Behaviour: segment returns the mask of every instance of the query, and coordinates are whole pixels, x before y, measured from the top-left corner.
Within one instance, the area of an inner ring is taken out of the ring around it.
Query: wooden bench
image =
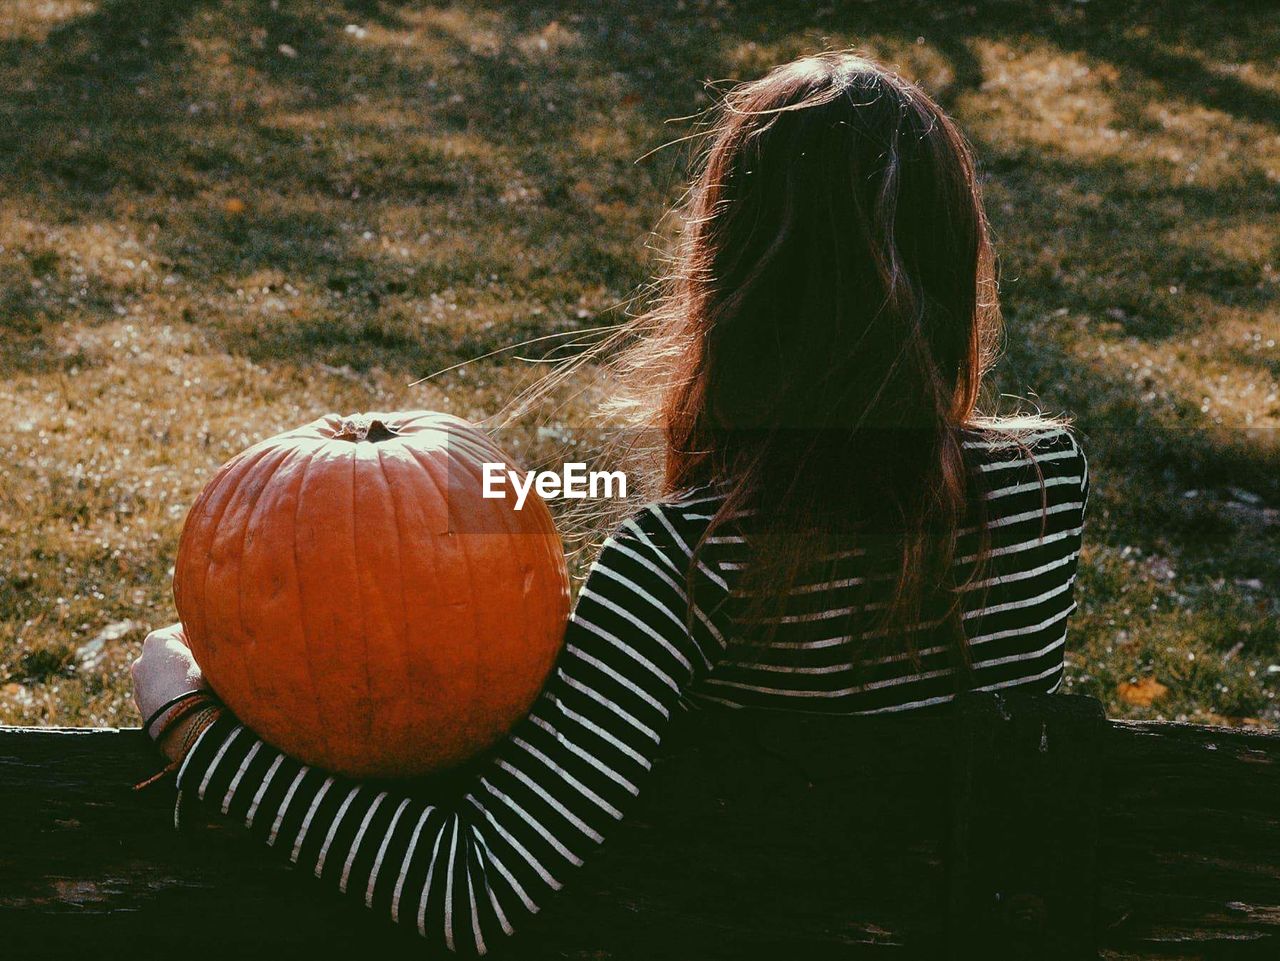
[[[1107,721],[1098,702],[1084,697],[967,695],[946,711],[926,715],[845,719],[718,712],[695,715],[670,740],[639,806],[559,897],[501,952],[515,959],[821,959],[876,957],[1018,959],[1148,958],[1280,958],[1280,735],[1190,725]],[[0,951],[8,957],[161,957],[423,957],[426,945],[289,869],[230,823],[192,818],[180,834],[171,830],[172,789],[131,790],[158,762],[137,730],[0,728]]]

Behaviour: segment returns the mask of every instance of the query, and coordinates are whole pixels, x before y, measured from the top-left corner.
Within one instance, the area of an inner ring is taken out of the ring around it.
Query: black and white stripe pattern
[[[717,506],[712,496],[647,506],[607,541],[580,594],[555,671],[534,709],[455,794],[425,797],[401,788],[357,783],[309,768],[273,750],[228,715],[204,732],[180,768],[179,789],[211,802],[321,879],[455,952],[484,953],[559,888],[623,816],[640,790],[673,715],[696,704],[832,713],[871,713],[908,710],[950,701],[958,688],[945,645],[927,640],[915,657],[892,651],[859,665],[856,652],[874,629],[856,630],[859,616],[874,624],[874,585],[890,580],[872,552],[853,548],[791,591],[785,611],[766,644],[734,644],[748,632],[734,622],[735,581],[746,560],[749,526],[719,532],[700,559],[695,581],[698,604],[691,618],[685,580],[694,550]],[[1067,431],[1053,430],[1026,440],[1030,451],[976,434],[965,443],[983,483],[991,558],[980,581],[966,593],[963,618],[972,654],[972,687],[1053,691],[1061,682],[1067,618],[1075,606],[1073,592],[1088,482],[1085,458]],[[980,542],[976,529],[962,535],[957,564],[969,563]]]

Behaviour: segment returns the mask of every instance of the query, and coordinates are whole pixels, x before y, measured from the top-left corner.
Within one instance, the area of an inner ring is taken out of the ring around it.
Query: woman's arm
[[[222,812],[244,820],[252,832],[343,892],[455,951],[483,953],[500,934],[510,934],[522,916],[535,912],[624,815],[640,789],[683,692],[719,658],[724,646],[720,611],[724,584],[716,573],[701,567],[717,611],[699,610],[689,619],[684,583],[692,537],[675,511],[653,508],[627,524],[607,542],[580,595],[554,672],[532,712],[500,745],[456,798],[433,802],[391,788],[379,789],[309,768],[270,748],[228,714],[204,729],[180,765],[179,792],[216,804]],[[169,740],[170,748],[183,737],[178,731]]]

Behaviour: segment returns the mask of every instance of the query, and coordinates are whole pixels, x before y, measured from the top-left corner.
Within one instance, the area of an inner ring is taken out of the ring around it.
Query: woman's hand
[[[141,655],[130,668],[134,686],[134,698],[140,715],[146,720],[171,701],[192,691],[207,690],[203,675],[188,646],[180,622],[149,633],[144,642]],[[173,760],[180,760],[184,737],[191,725],[199,720],[199,716],[189,715],[177,724],[165,724],[166,717],[158,717],[147,732],[149,736],[160,738],[157,745]]]

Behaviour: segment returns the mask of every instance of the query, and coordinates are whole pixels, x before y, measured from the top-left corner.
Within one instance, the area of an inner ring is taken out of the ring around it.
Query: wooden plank
[[[0,729],[0,834],[0,926],[6,946],[40,952],[39,956],[72,956],[74,950],[97,944],[137,944],[145,957],[228,939],[228,931],[252,931],[265,951],[289,945],[288,930],[314,931],[317,938],[345,935],[344,924],[312,901],[287,869],[238,839],[236,828],[215,822],[180,835],[173,831],[173,791],[164,789],[135,793],[132,786],[156,771],[160,761],[138,730],[60,731]]]
[[[675,956],[688,959],[758,956],[852,957],[902,955],[904,941],[937,943],[942,938],[943,846],[948,826],[946,792],[916,788],[946,768],[949,746],[940,717],[842,723],[838,738],[822,718],[699,717],[672,738],[640,805],[560,897],[523,932],[512,955],[519,958],[653,959],[681,946]],[[69,955],[88,943],[125,943],[212,956],[266,957],[303,944],[321,946],[326,954],[376,951],[377,957],[421,956],[423,946],[277,863],[233,826],[216,820],[173,834],[169,790],[134,793],[129,786],[155,770],[155,760],[138,732],[67,733],[0,729],[0,833],[9,838],[0,857],[0,921],[5,944]]]
[[[998,698],[968,699],[960,704],[959,735],[952,767],[953,828],[950,865],[951,958],[985,957],[991,961],[1080,961],[1097,958],[1095,854],[1098,830],[1098,786],[1105,717],[1099,702],[1083,698],[1012,699]]]
[[[1280,737],[1192,726],[1103,722],[1090,699],[972,696],[950,713],[860,719],[708,711],[691,718],[669,741],[637,809],[554,902],[518,936],[507,956],[519,959],[627,959],[983,957],[1084,957],[1096,946],[1109,959],[1280,957]],[[124,945],[137,954],[256,958],[317,951],[323,956],[422,957],[422,943],[302,877],[219,818],[172,832],[172,790],[132,791],[158,764],[138,732],[0,728],[0,926],[4,947],[36,956],[74,956],[89,946]],[[1088,923],[1095,893],[1097,925]]]
[[[1280,958],[1280,735],[1183,724],[1112,722],[1107,730],[1099,855],[1100,896],[1107,958]]]

